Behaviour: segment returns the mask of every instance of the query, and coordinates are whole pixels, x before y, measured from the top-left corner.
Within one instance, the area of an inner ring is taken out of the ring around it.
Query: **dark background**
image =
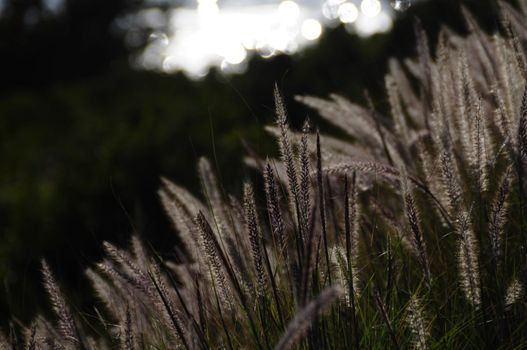
[[[50,14],[39,0],[6,0],[6,6],[0,18],[0,281],[0,322],[16,317],[26,322],[35,313],[47,310],[40,284],[39,259],[46,257],[77,307],[88,308],[90,288],[81,271],[100,257],[102,239],[124,245],[134,231],[164,256],[170,256],[175,237],[160,207],[156,193],[161,174],[200,193],[194,165],[202,154],[212,159],[227,190],[239,193],[243,179],[254,175],[242,165],[244,139],[261,155],[275,153],[272,139],[263,132],[263,126],[273,121],[272,89],[276,81],[285,96],[292,124],[298,126],[308,114],[321,129],[328,129],[314,115],[293,100],[295,94],[311,94],[322,96],[334,91],[360,101],[366,88],[373,95],[376,104],[382,111],[385,102],[382,96],[387,59],[392,56],[402,57],[414,54],[413,18],[418,15],[433,42],[441,22],[463,32],[458,1],[438,0],[419,3],[398,18],[391,33],[363,39],[350,35],[341,27],[325,31],[318,45],[294,56],[278,56],[268,60],[253,58],[246,73],[239,76],[225,76],[214,70],[202,82],[191,81],[181,74],[168,75],[135,70],[129,67],[129,56],[135,49],[125,47],[122,31],[116,30],[115,19],[144,6],[140,1],[118,0],[66,0],[66,7],[59,14]],[[496,26],[496,10],[490,1],[474,0],[465,2],[487,28]]]

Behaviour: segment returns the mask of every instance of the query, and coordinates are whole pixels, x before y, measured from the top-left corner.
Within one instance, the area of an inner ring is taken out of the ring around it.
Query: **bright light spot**
[[[345,0],[326,0],[322,6],[322,12],[323,16],[330,20],[334,20],[338,18],[338,10],[339,6],[343,3],[347,1]]]
[[[379,15],[372,18],[369,18],[364,16],[360,16],[356,22],[354,28],[356,32],[359,36],[366,37],[378,33],[383,33],[388,31],[392,28],[393,20],[391,16],[385,12],[381,12]]]
[[[403,11],[408,9],[412,4],[411,0],[395,0],[393,4],[393,8],[397,11]]]
[[[294,24],[298,19],[300,13],[300,9],[297,3],[293,1],[289,0],[286,0],[281,2],[278,8],[278,12],[280,17],[282,21],[288,24]]]
[[[149,35],[149,42],[152,43],[159,44],[163,46],[167,46],[169,43],[169,39],[167,35],[165,33],[161,32],[155,32]]]
[[[230,64],[235,65],[239,64],[243,62],[247,56],[247,53],[245,49],[242,45],[235,45],[232,47],[228,48],[228,49],[224,55],[225,61]]]
[[[289,54],[295,53],[319,39],[325,26],[335,26],[342,22],[349,32],[364,36],[390,30],[395,12],[389,5],[403,9],[409,3],[413,3],[418,0],[220,0],[180,0],[184,5],[164,10],[155,6],[124,16],[117,24],[121,29],[126,30],[126,42],[133,48],[143,43],[145,30],[151,34],[145,48],[135,61],[141,68],[168,72],[183,71],[193,78],[202,78],[211,67],[220,67],[224,73],[241,73],[248,67],[247,59],[254,54],[264,58],[270,58],[282,53]],[[64,2],[67,0],[41,0],[49,2]],[[0,12],[2,4],[7,0],[0,0]]]
[[[287,48],[290,40],[285,32],[280,30],[276,30],[276,31],[270,33],[266,41],[273,49],[284,52]]]
[[[254,50],[256,47],[256,40],[253,38],[249,37],[245,37],[241,39],[241,43],[245,49],[250,50]]]
[[[302,35],[305,39],[310,40],[314,40],[318,39],[322,32],[322,28],[321,23],[314,19],[307,19],[302,23],[301,30]]]
[[[139,13],[140,20],[144,26],[154,28],[162,28],[166,23],[166,18],[164,14],[160,9],[156,8],[147,9],[143,10]]]
[[[163,71],[167,72],[168,73],[172,72],[178,69],[178,64],[177,59],[173,56],[168,56],[163,60],[162,67]]]
[[[267,44],[261,43],[259,43],[256,47],[256,49],[259,54],[262,58],[267,59],[272,57],[276,54],[276,50],[271,46]]]
[[[364,15],[368,17],[374,17],[380,14],[381,10],[381,4],[379,0],[363,0],[361,3],[361,10]]]
[[[338,9],[338,15],[341,22],[346,23],[352,23],[356,21],[359,15],[359,12],[357,8],[354,4],[346,2],[346,3],[341,4]]]
[[[216,0],[198,0],[198,5],[197,9],[198,13],[202,18],[206,20],[211,19],[216,16],[219,12],[219,8]]]

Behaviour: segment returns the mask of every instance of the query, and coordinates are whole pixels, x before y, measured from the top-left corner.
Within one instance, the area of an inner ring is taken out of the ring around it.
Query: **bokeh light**
[[[408,9],[413,3],[413,1],[411,0],[396,0],[394,1],[393,2],[393,8],[397,11],[403,11]]]
[[[224,55],[223,55],[226,62],[230,64],[236,65],[242,63],[245,59],[247,55],[245,48],[240,44],[230,47],[226,48]]]
[[[379,0],[362,0],[360,7],[363,14],[368,17],[374,17],[380,14],[382,7],[382,6]]]
[[[278,8],[278,12],[282,21],[285,23],[290,24],[294,24],[298,19],[300,13],[300,9],[297,3],[293,1],[289,0],[286,0],[281,2]]]
[[[302,23],[301,30],[302,36],[309,41],[318,39],[322,32],[322,28],[321,23],[314,19],[307,19]]]
[[[127,41],[132,47],[137,40],[137,25],[152,30],[147,46],[134,62],[141,68],[158,70],[168,73],[183,71],[192,78],[202,78],[211,67],[219,67],[222,71],[230,73],[240,73],[244,71],[248,59],[255,54],[263,58],[270,58],[278,54],[292,54],[317,41],[321,36],[325,27],[333,27],[342,22],[349,32],[364,36],[385,32],[391,29],[396,6],[399,12],[408,7],[414,0],[325,0],[282,0],[249,0],[245,1],[235,0],[188,0],[183,6],[166,11],[154,7],[138,12],[132,20],[123,21],[123,27],[128,28]]]
[[[352,3],[347,2],[340,4],[340,5],[338,9],[338,16],[341,22],[344,23],[352,23],[356,21],[359,16],[359,12],[358,8]]]

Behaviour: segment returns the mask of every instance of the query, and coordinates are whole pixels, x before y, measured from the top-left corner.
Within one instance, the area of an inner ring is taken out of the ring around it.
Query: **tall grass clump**
[[[279,159],[247,159],[262,174],[262,189],[246,181],[241,199],[223,192],[206,158],[198,163],[204,201],[164,178],[158,195],[179,239],[174,262],[158,256],[133,236],[129,250],[104,243],[105,258],[85,272],[103,306],[97,308],[98,325],[81,322],[80,315],[72,312],[46,262],[42,264],[44,280],[56,318],[51,322],[39,316],[31,326],[13,327],[0,341],[6,349],[239,349],[410,349],[521,349],[527,347],[526,299],[527,265],[525,250],[527,230],[525,185],[527,158],[527,14],[500,2],[499,29],[494,35],[485,34],[467,11],[463,10],[469,34],[464,38],[443,27],[433,52],[421,27],[416,23],[417,57],[401,61],[391,60],[385,81],[388,106],[384,115],[366,96],[366,108],[336,94],[325,99],[303,95],[297,99],[348,134],[352,142],[312,132],[308,123],[299,133],[289,130],[287,111],[279,91],[275,88],[276,124],[267,128],[278,139]]]

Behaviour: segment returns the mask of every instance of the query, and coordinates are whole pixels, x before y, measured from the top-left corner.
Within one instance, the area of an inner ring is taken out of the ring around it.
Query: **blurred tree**
[[[140,3],[136,0],[4,0],[5,4],[0,19],[0,73],[2,77],[0,86],[3,90],[21,86],[37,86],[50,82],[83,78],[107,71],[111,64],[120,60],[126,62],[127,50],[121,38],[122,34],[113,29],[115,19],[137,8]]]

